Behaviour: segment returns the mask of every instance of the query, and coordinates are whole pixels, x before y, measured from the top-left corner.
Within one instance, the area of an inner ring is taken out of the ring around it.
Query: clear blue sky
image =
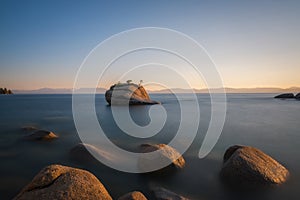
[[[62,88],[71,88],[78,68],[85,57],[97,44],[112,35],[125,30],[138,27],[153,26],[169,28],[177,30],[191,36],[206,48],[217,65],[227,87],[281,87],[300,86],[299,76],[300,72],[300,1],[182,1],[88,1],[28,0],[0,0],[0,87],[6,87],[14,89],[34,89],[43,87]]]

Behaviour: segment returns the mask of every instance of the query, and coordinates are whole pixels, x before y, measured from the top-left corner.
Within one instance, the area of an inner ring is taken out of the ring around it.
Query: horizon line
[[[159,94],[178,93],[213,93],[268,93],[300,93],[300,86],[293,86],[291,87],[286,88],[274,87],[263,87],[241,88],[222,87],[218,88],[206,88],[198,89],[192,88],[188,89],[180,88],[174,88],[155,90],[147,89],[149,94],[161,93]],[[19,90],[17,89],[11,91],[15,94],[72,94],[73,92],[73,88],[50,88],[44,87],[46,88],[32,89],[21,89]],[[79,88],[74,90],[80,90],[80,92],[78,93],[85,94],[92,94],[95,88]],[[96,93],[99,94],[104,94],[107,89],[105,88],[98,87],[97,89],[96,87]],[[222,91],[220,90],[224,90],[224,92]]]
[[[148,89],[148,91],[160,91],[173,89],[188,90],[204,90],[211,89],[209,90],[216,89],[284,89],[289,89],[300,88],[300,86],[279,87],[275,86],[266,86],[258,87],[260,86],[252,87],[235,87],[225,86],[225,87],[203,88],[184,88],[176,87],[165,89],[160,89],[156,90]],[[13,90],[18,91],[30,91],[46,89],[55,90],[71,90],[75,89],[71,87],[42,87],[34,89],[12,89],[7,87],[5,88]],[[84,88],[76,88],[76,90],[85,89],[93,89],[95,88],[90,88],[86,87]],[[106,89],[106,91],[109,87],[108,88],[102,87],[97,87],[96,89]],[[4,88],[6,87],[2,87]]]

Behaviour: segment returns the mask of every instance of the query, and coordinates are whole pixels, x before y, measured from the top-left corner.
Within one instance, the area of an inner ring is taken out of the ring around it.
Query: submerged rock
[[[93,145],[84,143],[80,143],[78,144],[70,150],[70,154],[73,159],[76,160],[84,162],[98,162],[96,158],[94,156],[105,160],[109,162],[116,162],[120,160],[113,154],[106,150],[101,149]]]
[[[4,150],[0,149],[0,159],[9,158],[13,158],[17,157],[18,153],[17,152],[13,152],[10,150]]]
[[[146,91],[143,86],[140,86],[136,84],[130,83],[125,83],[121,84],[116,84],[110,87],[110,89],[106,91],[105,96],[105,98],[109,105],[113,104],[114,105],[146,105],[159,104],[159,102],[151,100],[150,97]]]
[[[252,184],[279,184],[283,183],[288,179],[289,173],[287,169],[275,160],[260,150],[252,147],[235,145],[227,149],[224,155],[223,166],[221,172],[221,176],[223,180],[231,183]]]
[[[153,191],[154,195],[157,200],[189,200],[188,198],[184,197],[173,192],[161,187],[152,187],[151,190]]]
[[[160,150],[160,152],[159,157],[154,158],[150,159],[147,159],[143,157],[139,160],[139,167],[141,170],[146,169],[147,169],[147,166],[152,165],[156,163],[168,162],[173,166],[180,169],[184,168],[185,164],[185,161],[181,154],[173,148],[165,144],[142,144],[141,147],[142,153],[146,153],[155,151]]]
[[[91,145],[82,143],[79,143],[70,150],[70,155],[72,158],[72,159],[80,161],[86,161],[90,162],[92,161],[96,161],[96,160],[89,151],[97,151],[97,148]],[[89,150],[87,150],[88,148]]]
[[[50,165],[41,170],[28,185],[24,187],[20,193],[13,199],[18,200],[37,199],[50,200],[56,199],[59,200],[73,200],[90,199],[113,200],[101,182],[91,173],[85,170],[78,169],[70,167],[59,165]]]
[[[294,97],[298,100],[300,100],[300,93],[299,93]]]
[[[128,193],[118,198],[118,200],[147,200],[147,199],[144,195],[144,194],[138,191],[134,191],[129,193]]]
[[[42,130],[38,130],[33,133],[24,137],[27,140],[50,140],[58,138],[58,136],[54,133],[50,131]]]
[[[275,98],[287,99],[291,98],[295,98],[294,94],[292,93],[283,93],[285,94],[281,94],[274,97]]]
[[[39,129],[34,126],[23,126],[21,129],[24,131],[34,131]]]

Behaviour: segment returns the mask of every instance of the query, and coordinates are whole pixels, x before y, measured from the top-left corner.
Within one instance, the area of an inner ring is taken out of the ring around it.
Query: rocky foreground
[[[287,179],[289,175],[289,171],[283,166],[278,162],[260,150],[256,148],[245,146],[236,145],[231,147],[226,151],[224,155],[223,166],[221,171],[221,175],[223,179],[227,182],[231,183],[244,184],[262,184],[266,185],[275,184],[279,184],[284,183]]]
[[[66,199],[64,200],[73,199],[90,199],[113,200],[109,194],[103,184],[92,174],[88,171],[65,166],[59,165],[50,165],[41,170],[33,179],[14,199],[17,200],[40,199],[46,200],[61,199]]]
[[[14,198],[15,200],[36,199],[52,200],[53,199],[61,200],[70,199],[76,200],[85,199],[90,199],[111,200],[112,198],[108,191],[98,178],[91,173],[85,170],[55,164],[46,167],[39,172],[28,185],[24,187],[20,193]],[[282,184],[287,181],[290,174],[286,168],[274,159],[257,148],[246,146],[236,145],[227,149],[224,155],[223,161],[223,165],[220,171],[222,180],[229,185],[246,186],[253,186]],[[167,159],[173,162],[170,164],[176,168],[182,169],[185,165],[185,161],[181,155],[173,148],[164,144],[145,144],[141,146],[143,152],[162,150],[160,159]],[[155,186],[151,186],[150,190],[152,191],[154,199],[163,200],[187,200],[187,198],[161,187]],[[77,154],[81,157],[87,157],[90,150],[103,156],[107,156],[104,150],[98,149],[94,146],[80,143],[70,151],[71,155]],[[147,198],[142,192],[132,190],[118,198],[120,200],[147,200]],[[89,160],[93,157],[90,155]]]

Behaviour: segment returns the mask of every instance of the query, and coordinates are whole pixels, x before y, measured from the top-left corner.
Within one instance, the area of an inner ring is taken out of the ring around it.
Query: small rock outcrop
[[[141,158],[139,161],[139,168],[143,170],[143,169],[147,169],[147,166],[152,165],[158,162],[160,163],[164,163],[168,162],[171,164],[170,165],[174,166],[179,169],[180,169],[184,168],[185,164],[185,161],[181,154],[173,148],[165,144],[142,144],[141,147],[141,151],[142,153],[146,153],[155,151],[160,150],[160,154],[158,157],[151,159]]]
[[[33,179],[14,199],[17,200],[38,199],[49,200],[57,199],[58,200],[73,200],[90,199],[113,200],[103,185],[93,174],[85,170],[59,165],[50,165],[41,170]]]
[[[31,134],[24,137],[26,140],[30,140],[34,141],[35,140],[52,140],[58,138],[58,136],[54,133],[50,131],[44,130],[38,130],[36,131]]]
[[[275,160],[260,150],[252,147],[235,145],[227,149],[224,155],[223,166],[221,172],[221,176],[223,180],[230,183],[249,184],[255,185],[256,184],[279,184],[283,183],[288,179],[289,173],[287,169]]]
[[[154,194],[155,198],[155,199],[160,200],[189,200],[188,198],[184,197],[173,192],[161,187],[152,187],[151,189]]]
[[[283,93],[285,94],[281,94],[274,97],[274,98],[287,99],[295,98],[294,94],[292,93]]]
[[[118,198],[118,200],[147,200],[147,199],[144,195],[144,194],[138,191],[134,191],[129,193],[128,193]]]
[[[131,83],[121,83],[113,85],[112,85],[109,90],[107,90],[105,94],[105,98],[109,105],[138,105],[146,105],[159,104],[159,102],[151,100],[150,97],[146,91],[143,86]]]
[[[298,100],[300,100],[300,93],[299,93],[294,97]]]

